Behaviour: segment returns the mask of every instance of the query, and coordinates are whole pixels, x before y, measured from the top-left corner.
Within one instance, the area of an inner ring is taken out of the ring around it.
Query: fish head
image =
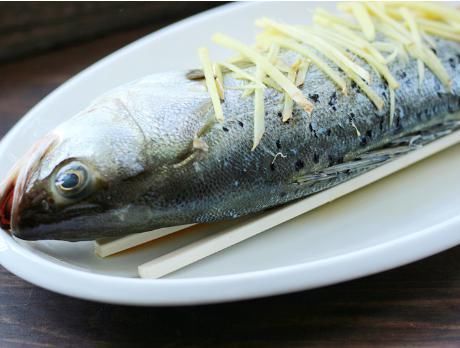
[[[195,135],[205,121],[211,105],[203,82],[191,81],[182,73],[152,75],[108,92],[94,101],[89,107],[60,125],[36,143],[32,148],[17,164],[0,188],[0,225],[17,237],[26,240],[59,240],[76,241],[118,236],[139,232],[144,232],[154,227],[152,221],[160,227],[165,224],[161,209],[152,209],[143,196],[154,187],[161,188],[167,194],[178,191],[171,179],[171,168],[188,156]]]
[[[122,116],[123,109],[105,104],[104,106],[91,108],[66,122],[39,140],[16,165],[0,188],[0,224],[2,228],[9,230],[18,238],[26,240],[54,239],[67,240],[88,240],[98,236],[98,229],[105,225],[112,226],[112,229],[121,229],[122,225],[119,221],[114,223],[113,212],[127,208],[122,206],[126,199],[132,179],[145,173],[142,152],[144,137],[131,118]],[[123,191],[119,190],[120,184],[124,187]]]

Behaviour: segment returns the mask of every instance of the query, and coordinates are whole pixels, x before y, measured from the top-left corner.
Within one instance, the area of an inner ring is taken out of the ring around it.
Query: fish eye
[[[55,178],[55,185],[59,192],[60,193],[65,196],[74,196],[82,192],[87,186],[89,181],[89,177],[87,168],[82,164],[78,162],[74,162],[67,165],[60,169],[57,174]]]

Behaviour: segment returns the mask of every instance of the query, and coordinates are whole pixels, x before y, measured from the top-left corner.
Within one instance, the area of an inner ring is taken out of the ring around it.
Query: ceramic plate
[[[67,295],[105,302],[142,305],[168,305],[210,303],[252,298],[314,288],[379,272],[417,260],[460,244],[460,186],[457,181],[460,168],[460,146],[457,146],[334,202],[313,211],[159,280],[144,280],[136,278],[136,268],[140,264],[203,236],[191,235],[187,239],[168,238],[157,244],[104,260],[94,256],[92,243],[41,242],[27,243],[13,239],[5,232],[0,230],[0,263],[15,274],[39,286]],[[210,47],[213,58],[226,57],[230,53],[213,45],[209,39],[214,32],[224,32],[249,43],[254,39],[254,19],[263,16],[298,23],[307,22],[316,3],[271,2],[230,4],[190,18],[147,36],[116,52],[87,69],[57,89],[30,111],[0,143],[0,177],[4,177],[16,158],[22,155],[35,139],[84,107],[95,97],[108,89],[150,73],[198,66],[197,47],[204,45]],[[321,3],[322,7],[335,8],[335,3]]]

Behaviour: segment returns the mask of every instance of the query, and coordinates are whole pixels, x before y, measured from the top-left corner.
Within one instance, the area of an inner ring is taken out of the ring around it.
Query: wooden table
[[[363,346],[460,347],[460,246],[443,253],[405,267],[362,279],[321,289],[276,297],[243,302],[208,306],[172,308],[139,308],[100,304],[70,298],[52,293],[29,284],[0,268],[0,347],[76,347],[109,346],[190,347],[199,346],[218,347],[269,347],[340,346],[359,347]],[[142,28],[117,34],[5,65],[0,65],[0,137],[31,107],[52,90],[90,64],[116,49],[149,32],[153,28]]]

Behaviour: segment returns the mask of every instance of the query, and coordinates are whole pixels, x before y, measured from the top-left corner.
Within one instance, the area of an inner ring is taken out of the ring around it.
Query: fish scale
[[[418,75],[415,59],[406,64],[397,61],[389,66],[394,75],[404,77],[396,94],[396,111],[393,124],[389,125],[389,104],[388,89],[380,77],[373,73],[372,86],[385,100],[385,107],[380,112],[358,88],[351,88],[347,97],[339,92],[336,87],[319,69],[311,68],[302,89],[304,95],[318,95],[313,113],[309,115],[299,107],[295,107],[293,117],[288,123],[283,123],[279,116],[283,106],[283,94],[268,87],[265,94],[266,130],[260,145],[251,153],[253,129],[253,97],[241,98],[242,91],[226,89],[223,107],[226,119],[224,124],[217,124],[202,138],[209,146],[209,152],[194,165],[185,166],[177,175],[175,182],[180,192],[180,199],[172,200],[169,189],[156,191],[156,196],[161,198],[161,208],[166,212],[161,221],[170,217],[170,223],[208,222],[246,215],[306,196],[337,184],[373,167],[364,167],[357,171],[343,174],[319,185],[302,186],[294,183],[296,178],[318,172],[347,160],[353,160],[359,154],[368,152],[404,135],[417,131],[420,126],[442,123],[447,119],[447,113],[459,110],[459,93],[458,64],[453,67],[446,64],[459,47],[455,44],[437,39],[438,55],[453,78],[452,93],[445,92],[437,77],[427,70],[422,89],[418,90]],[[224,78],[225,85],[232,86],[242,84],[229,74]],[[350,116],[362,135],[358,136],[354,127],[349,124]],[[282,153],[287,158],[279,157],[273,162],[276,153]],[[197,171],[206,172],[205,178],[196,175]],[[237,122],[241,122],[246,126],[242,127]],[[238,180],[238,186],[233,185]],[[174,210],[179,205],[179,211]]]

